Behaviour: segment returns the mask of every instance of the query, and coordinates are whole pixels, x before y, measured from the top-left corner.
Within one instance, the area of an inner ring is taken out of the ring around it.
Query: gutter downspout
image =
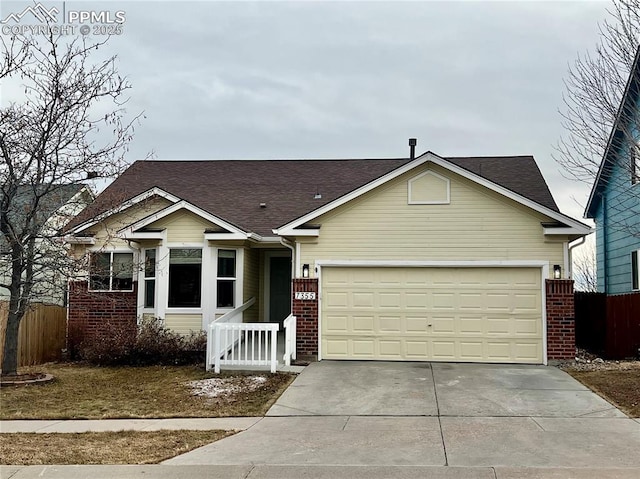
[[[295,266],[296,262],[296,251],[291,241],[283,237],[280,237],[280,243],[287,248],[291,250],[292,255],[291,262],[291,267],[292,279],[295,278],[296,270]]]
[[[568,279],[573,279],[573,259],[572,250],[576,247],[584,244],[586,240],[586,236],[582,236],[576,243],[569,246],[568,251],[568,261],[570,268],[568,276]]]
[[[280,243],[287,248],[291,250],[292,257],[291,258],[291,274],[292,282],[296,275],[296,248],[292,244],[292,242],[283,237],[280,237]],[[291,284],[290,301],[290,312],[293,312],[293,284]]]

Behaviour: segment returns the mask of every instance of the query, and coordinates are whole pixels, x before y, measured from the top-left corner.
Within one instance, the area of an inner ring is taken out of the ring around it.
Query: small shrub
[[[107,321],[99,330],[94,333],[89,335],[85,334],[83,339],[77,347],[77,353],[80,359],[99,365],[107,366],[125,364],[128,362],[136,343],[136,338],[131,326],[118,322],[111,322]]]
[[[104,330],[82,343],[79,348],[80,358],[94,364],[103,366],[122,365],[138,366],[157,365],[179,365],[200,363],[204,360],[206,347],[206,334],[202,332],[193,332],[188,336],[183,336],[163,326],[160,320],[155,318],[141,320],[134,334],[131,329],[118,324],[106,324]]]

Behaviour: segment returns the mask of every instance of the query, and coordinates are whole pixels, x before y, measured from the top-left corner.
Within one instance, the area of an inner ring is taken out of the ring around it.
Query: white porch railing
[[[296,338],[297,334],[296,329],[296,316],[290,315],[284,320],[285,340],[285,353],[283,359],[286,366],[291,366],[291,359],[296,360]]]
[[[272,373],[276,373],[277,361],[277,335],[279,328],[279,323],[243,323],[243,312],[255,303],[255,298],[252,298],[244,304],[210,323],[207,334],[207,349],[206,366],[209,371],[213,365],[214,373],[219,373],[222,366],[269,366]]]

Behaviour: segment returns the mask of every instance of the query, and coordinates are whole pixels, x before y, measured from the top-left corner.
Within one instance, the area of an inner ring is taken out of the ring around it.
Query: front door
[[[275,256],[270,258],[269,285],[269,321],[282,324],[284,320],[291,312],[291,261],[290,257],[279,257]]]

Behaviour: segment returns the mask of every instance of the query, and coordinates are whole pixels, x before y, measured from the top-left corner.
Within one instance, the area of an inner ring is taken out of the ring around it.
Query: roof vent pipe
[[[409,139],[410,153],[410,158],[411,160],[415,159],[415,148],[417,143],[417,139],[415,138],[411,138]]]

